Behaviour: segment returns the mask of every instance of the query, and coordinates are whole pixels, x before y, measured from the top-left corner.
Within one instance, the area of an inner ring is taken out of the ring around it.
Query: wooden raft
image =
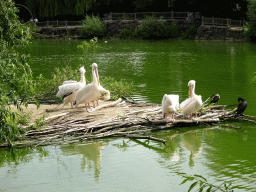
[[[233,114],[237,109],[230,109],[224,110],[225,105],[215,105],[211,107],[201,109],[198,114],[198,118],[186,119],[185,120],[181,112],[175,114],[175,121],[166,122],[163,118],[161,105],[155,104],[150,104],[142,103],[120,98],[116,101],[110,102],[96,107],[94,112],[89,113],[84,110],[86,108],[81,108],[77,110],[71,109],[67,112],[50,117],[44,120],[45,126],[39,130],[30,130],[24,135],[25,139],[24,141],[15,143],[17,147],[39,146],[67,144],[85,141],[88,140],[109,137],[123,137],[141,139],[148,139],[158,141],[167,145],[165,140],[151,136],[152,131],[172,128],[182,126],[182,127],[200,125],[206,125],[226,120],[232,118]],[[112,112],[107,110],[113,110],[113,113],[119,110],[121,112],[113,118],[103,118]]]

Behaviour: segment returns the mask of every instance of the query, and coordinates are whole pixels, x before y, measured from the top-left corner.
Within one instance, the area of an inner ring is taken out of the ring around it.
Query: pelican
[[[239,99],[238,97],[239,106],[238,104],[237,115],[236,113],[235,117],[241,116],[239,115],[243,116],[243,112],[244,112],[247,106],[247,101],[240,97]]]
[[[101,86],[100,86],[98,81],[99,77],[98,76],[97,65],[98,64],[94,63],[90,66],[92,66],[93,82],[85,86],[78,91],[74,102],[75,107],[77,107],[77,105],[84,102],[86,107],[87,112],[88,111],[87,104],[89,104],[91,102],[95,101],[100,97],[101,93],[106,93],[106,95],[102,98],[106,100],[110,99],[110,95],[109,91],[108,91]]]
[[[172,115],[172,121],[174,121],[174,113],[176,113],[179,106],[179,95],[172,95],[174,94],[169,95],[165,94],[163,97],[162,102],[162,110],[163,118],[166,119],[167,119],[168,116]]]
[[[81,74],[81,78],[79,82],[72,80],[64,81],[62,85],[60,87],[59,85],[59,90],[56,96],[59,97],[63,96],[63,100],[64,99],[62,110],[66,104],[70,102],[71,102],[71,108],[73,108],[73,102],[76,96],[78,90],[85,86],[86,82],[84,74],[85,74],[85,70],[83,66],[79,69],[79,70]]]
[[[94,103],[96,100],[97,104],[97,106],[98,104],[99,106],[98,101],[102,93],[106,93],[105,94],[102,98],[105,100],[109,100],[110,98],[110,92],[102,87],[100,84],[98,72],[98,67],[96,63],[93,63],[92,66],[96,68],[95,72],[96,72],[97,81],[99,88],[100,91],[97,97],[93,102],[92,100],[93,104],[93,105],[95,109],[95,105]]]
[[[181,109],[184,116],[187,117],[191,115],[193,114],[191,113],[196,113],[196,119],[197,117],[197,112],[202,105],[202,100],[201,95],[196,95],[195,92],[195,82],[196,81],[192,80],[188,82],[189,89],[189,93],[190,97],[188,98],[180,104],[180,109]]]

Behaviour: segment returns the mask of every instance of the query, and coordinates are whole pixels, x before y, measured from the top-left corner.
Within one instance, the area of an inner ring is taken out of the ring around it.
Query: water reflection
[[[196,164],[195,163],[194,161],[197,154],[198,155],[201,151],[201,135],[199,136],[200,133],[196,132],[190,132],[192,133],[183,134],[182,141],[185,148],[189,151],[190,151],[189,162],[189,166],[192,167]]]
[[[69,146],[61,146],[60,148],[61,150],[63,155],[68,156],[73,155],[77,155],[82,156],[81,169],[83,171],[90,171],[94,170],[94,177],[96,181],[99,181],[100,176],[100,172],[101,166],[100,167],[101,161],[101,152],[104,148],[103,145],[104,147],[103,143],[99,142],[97,142],[93,143],[81,144]],[[106,145],[109,143],[105,144]]]
[[[16,168],[19,164],[24,163],[29,163],[35,156],[35,154],[37,154],[39,158],[39,161],[43,162],[43,158],[49,155],[49,151],[46,149],[42,147],[38,147],[34,149],[32,148],[17,148],[13,150],[15,151],[11,151],[8,149],[4,148],[0,149],[0,167],[9,166],[13,168]]]

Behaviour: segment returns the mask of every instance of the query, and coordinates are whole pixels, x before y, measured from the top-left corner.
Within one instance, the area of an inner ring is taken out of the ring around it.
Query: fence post
[[[112,20],[112,12],[110,12],[110,20]]]
[[[204,25],[204,17],[202,15],[202,20],[201,25]]]
[[[49,27],[49,20],[47,20],[47,27]]]
[[[58,19],[57,21],[57,28],[58,26]]]
[[[124,16],[124,20],[126,20],[125,17],[125,12],[123,12]]]
[[[214,17],[212,17],[213,27],[214,25]]]
[[[171,18],[173,21],[173,12],[172,10]]]
[[[136,12],[134,13],[135,15],[135,21],[137,19],[136,16]]]
[[[67,28],[67,20],[65,20],[66,26]]]

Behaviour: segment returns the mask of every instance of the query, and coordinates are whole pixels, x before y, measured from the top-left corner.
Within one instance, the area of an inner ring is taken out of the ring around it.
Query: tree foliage
[[[96,2],[96,0],[26,0],[25,5],[31,10],[34,15],[38,15],[40,17],[52,17],[58,15],[81,15],[85,13],[85,11],[88,11],[92,5],[92,4]]]
[[[33,83],[32,72],[29,65],[27,64],[28,56],[21,53],[17,51],[28,44],[31,37],[30,29],[25,25],[21,24],[16,14],[18,11],[14,4],[12,0],[1,0],[0,3],[0,70],[0,139],[0,143],[8,141],[11,146],[12,141],[16,139],[22,131],[17,125],[18,114],[10,110],[10,104],[12,104],[16,107],[21,111],[20,104],[27,104],[27,98],[33,95]]]
[[[255,42],[256,42],[256,0],[248,0],[248,9],[247,16],[249,20],[247,24],[246,22],[245,31],[244,33],[245,35],[250,41]]]

